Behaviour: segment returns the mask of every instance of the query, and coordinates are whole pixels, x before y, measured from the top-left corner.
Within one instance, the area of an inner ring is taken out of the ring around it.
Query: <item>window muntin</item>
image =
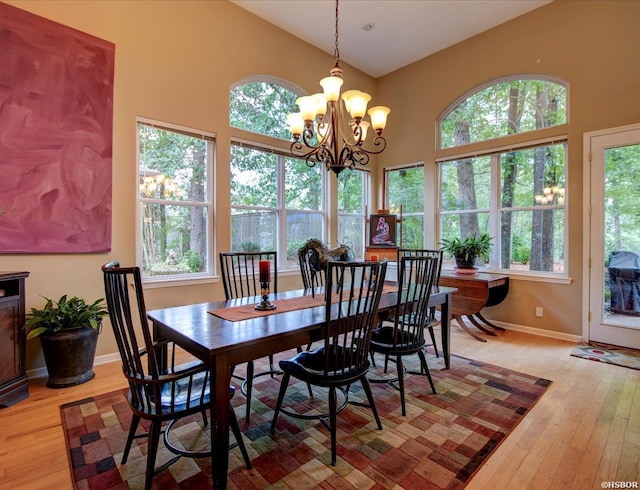
[[[517,133],[529,132],[567,123],[567,89],[565,85],[557,81],[540,78],[506,80],[478,89],[466,97],[447,112],[441,120],[439,126],[441,148],[449,148],[492,139]]]
[[[338,238],[341,244],[346,244],[353,249],[356,259],[364,258],[366,213],[369,191],[369,173],[361,171],[346,169],[338,175]]]
[[[139,120],[137,127],[138,147],[138,218],[137,222],[138,260],[144,279],[177,279],[212,275],[210,246],[212,229],[212,194],[209,180],[213,163],[213,135],[177,127]]]
[[[565,236],[566,222],[565,193],[566,143],[551,143],[546,145],[483,156],[449,161],[440,163],[440,221],[441,239],[463,238],[487,232],[493,237],[491,258],[485,265],[493,269],[556,274],[564,274],[566,270],[564,261],[566,250]],[[453,265],[453,260],[447,259],[447,264]]]
[[[425,244],[424,229],[424,204],[425,200],[424,189],[424,165],[386,170],[386,204],[391,214],[399,215],[402,208],[402,230],[400,246],[404,248],[424,248]],[[395,234],[400,239],[400,233]]]

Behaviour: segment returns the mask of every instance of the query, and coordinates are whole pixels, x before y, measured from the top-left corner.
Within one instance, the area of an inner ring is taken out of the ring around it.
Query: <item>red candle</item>
[[[371,254],[370,259],[372,261],[377,262],[378,260],[378,255],[376,254]]]
[[[259,278],[260,282],[270,282],[270,262],[267,260],[260,260],[259,263]]]

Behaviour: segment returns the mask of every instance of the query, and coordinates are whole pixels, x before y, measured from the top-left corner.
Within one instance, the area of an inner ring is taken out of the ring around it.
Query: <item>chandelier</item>
[[[291,145],[290,150],[295,157],[304,158],[308,167],[313,167],[318,163],[325,166],[327,170],[333,170],[337,175],[345,168],[353,169],[356,165],[367,165],[372,154],[380,154],[386,147],[386,141],[382,136],[390,109],[383,106],[372,107],[367,111],[367,106],[372,96],[359,90],[347,90],[340,97],[340,89],[343,83],[342,70],[339,65],[338,0],[336,0],[335,19],[335,65],[330,71],[330,76],[319,80],[324,92],[298,98],[296,102],[300,108],[300,112],[287,115],[287,121],[294,140]],[[375,135],[372,142],[374,149],[365,149],[364,145],[369,127],[373,128]],[[370,123],[363,119],[367,112],[370,117]]]

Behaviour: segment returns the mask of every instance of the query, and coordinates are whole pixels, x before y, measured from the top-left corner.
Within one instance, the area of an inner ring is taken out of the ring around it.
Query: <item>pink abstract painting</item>
[[[115,48],[114,44],[0,2],[0,253],[74,253],[103,252],[111,250],[112,148],[113,96]]]

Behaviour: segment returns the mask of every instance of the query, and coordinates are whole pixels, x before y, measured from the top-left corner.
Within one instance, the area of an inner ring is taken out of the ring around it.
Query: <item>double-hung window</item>
[[[232,139],[230,164],[231,178],[231,251],[260,251],[277,250],[281,268],[294,268],[298,266],[297,252],[308,238],[324,239],[326,223],[325,187],[326,171],[319,166],[311,168],[303,160],[290,156],[290,135],[286,121],[286,114],[296,111],[295,101],[298,95],[285,87],[271,82],[260,81],[241,84],[232,89],[230,95],[230,126],[247,131],[240,137]]]
[[[439,226],[441,239],[465,238],[487,232],[492,238],[492,253],[475,264],[497,270],[520,272],[537,275],[566,275],[567,245],[566,198],[567,179],[566,170],[567,155],[566,136],[560,132],[567,121],[567,90],[564,84],[550,79],[529,78],[505,80],[482,88],[465,97],[439,120],[441,149],[455,148],[451,156],[439,158]],[[528,138],[520,137],[521,133],[527,133]],[[473,151],[465,149],[474,144]]]
[[[139,118],[137,127],[138,143],[138,179],[137,260],[145,280],[171,280],[213,276],[211,255],[213,208],[212,186],[210,180],[212,174],[214,135],[190,129]]]
[[[404,248],[411,248],[420,249],[425,247],[424,223],[425,201],[424,190],[425,186],[424,165],[420,164],[385,170],[385,185],[386,205],[391,214],[401,215],[402,221],[398,225],[399,247]]]
[[[353,249],[356,259],[364,258],[366,213],[369,200],[369,173],[365,171],[345,169],[338,176],[338,238],[341,243],[349,246]]]

